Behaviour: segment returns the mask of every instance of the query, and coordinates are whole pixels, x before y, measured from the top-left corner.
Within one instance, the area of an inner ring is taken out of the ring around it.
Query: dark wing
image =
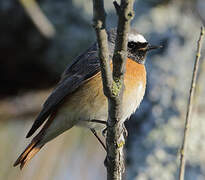
[[[61,80],[48,98],[45,102],[41,111],[32,126],[26,137],[28,138],[29,137],[40,127],[50,114],[52,112],[63,102],[64,97],[73,92],[88,79],[100,71],[100,66],[97,53],[97,48],[95,43],[91,48],[90,48],[84,53],[75,59],[73,63],[65,70],[62,76]]]

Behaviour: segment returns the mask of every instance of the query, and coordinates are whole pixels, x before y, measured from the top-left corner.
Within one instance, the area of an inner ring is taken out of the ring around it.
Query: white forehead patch
[[[145,37],[140,34],[136,35],[132,34],[129,34],[128,39],[128,41],[131,41],[143,43],[147,42],[145,38],[143,38]]]

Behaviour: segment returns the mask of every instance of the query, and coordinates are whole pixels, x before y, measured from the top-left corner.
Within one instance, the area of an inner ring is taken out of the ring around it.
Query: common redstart
[[[59,83],[45,102],[41,111],[37,117],[26,137],[27,138],[33,135],[38,128],[45,122],[45,124],[37,135],[33,138],[31,142],[13,165],[16,166],[19,164],[21,169],[45,144],[56,137],[74,126],[80,126],[87,127],[94,131],[97,129],[105,128],[106,124],[98,122],[106,122],[108,117],[108,105],[106,97],[104,96],[100,70],[100,65],[98,55],[98,46],[95,42],[91,47],[82,54],[76,58],[74,60],[66,69],[63,74]],[[128,35],[128,41],[126,71],[124,79],[125,88],[123,96],[123,122],[130,117],[132,113],[134,113],[142,100],[145,92],[146,84],[146,70],[144,65],[147,52],[150,50],[158,48],[158,46],[153,46],[148,43],[144,37],[135,30],[131,29]],[[111,66],[112,64],[111,60],[113,55],[117,30],[113,29],[108,32],[108,41],[110,60]]]

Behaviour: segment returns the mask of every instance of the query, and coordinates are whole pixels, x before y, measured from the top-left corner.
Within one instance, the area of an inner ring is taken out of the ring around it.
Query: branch
[[[114,1],[113,3],[116,11],[117,13],[118,16],[121,12],[121,8],[119,4],[118,5],[117,1]]]
[[[120,82],[121,85],[123,82],[124,75],[125,71],[126,60],[127,54],[127,37],[130,27],[130,22],[134,15],[134,14],[132,10],[133,5],[133,1],[131,0],[121,0],[121,5],[116,5],[117,3],[116,1],[114,2],[118,16],[118,20],[117,35],[116,39],[115,48],[113,59],[113,78],[116,83]]]
[[[55,29],[48,19],[47,18],[43,13],[39,6],[36,2],[35,0],[19,0],[20,3],[25,10],[28,15],[31,19],[42,35],[46,37],[47,38],[52,38],[55,34]]]
[[[197,49],[195,61],[192,77],[192,79],[189,98],[187,109],[187,111],[185,123],[184,134],[183,141],[180,153],[180,165],[179,180],[184,180],[185,164],[186,163],[185,159],[186,151],[187,144],[188,132],[190,126],[190,122],[192,113],[192,109],[194,96],[196,84],[196,80],[197,76],[199,63],[201,50],[202,42],[205,32],[204,28],[202,27],[201,26],[201,31],[199,39],[197,45]]]
[[[103,83],[104,92],[105,96],[109,97],[111,94],[112,78],[112,74],[110,66],[109,57],[108,45],[106,29],[106,22],[105,24],[106,14],[104,8],[104,4],[103,0],[93,0],[93,26],[96,32],[97,40],[99,49],[99,57],[101,68],[101,72]]]
[[[121,0],[121,4],[119,6],[116,1],[114,4],[115,8],[118,15],[118,24],[114,55],[113,56],[113,74],[111,71],[109,59],[109,55],[107,38],[105,20],[105,12],[104,7],[103,0],[93,0],[93,5],[94,19],[93,17],[94,27],[96,32],[99,49],[99,56],[101,67],[101,71],[103,83],[104,93],[108,99],[109,115],[107,125],[107,138],[106,136],[107,154],[106,162],[107,170],[107,180],[121,180],[124,170],[124,164],[123,147],[125,142],[123,134],[124,126],[122,116],[122,99],[124,84],[124,78],[125,68],[127,53],[127,35],[129,31],[130,23],[133,16],[133,12],[132,10],[133,4],[133,0]]]
[[[127,37],[129,30],[130,26],[130,22],[133,16],[133,12],[132,10],[133,4],[133,0],[121,0],[120,6],[115,2],[114,2],[118,16],[118,20],[117,35],[115,44],[115,48],[113,58],[113,81],[111,90],[112,92],[112,97],[108,98],[109,106],[109,114],[107,130],[107,136],[106,140],[107,148],[107,179],[111,180],[112,179],[121,179],[124,172],[124,158],[123,149],[125,142],[124,137],[122,132],[124,131],[124,126],[122,116],[122,101],[124,85],[124,78],[125,68],[127,56]]]

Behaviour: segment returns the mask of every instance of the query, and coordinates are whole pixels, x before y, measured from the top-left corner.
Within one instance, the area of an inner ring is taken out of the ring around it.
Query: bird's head
[[[146,55],[148,51],[155,49],[161,48],[161,46],[157,46],[149,44],[149,42],[145,39],[143,35],[138,33],[135,29],[131,29],[128,35],[128,46],[127,44],[128,57],[141,64],[144,64]],[[115,43],[116,35],[116,29],[113,29],[108,32],[109,42],[111,42],[113,48],[114,41]]]
[[[152,45],[145,39],[143,35],[139,34],[136,30],[132,29],[128,35],[128,43],[127,47],[128,53],[128,57],[132,59],[141,64],[144,64],[146,55],[148,51],[156,49],[161,48],[161,46]]]

